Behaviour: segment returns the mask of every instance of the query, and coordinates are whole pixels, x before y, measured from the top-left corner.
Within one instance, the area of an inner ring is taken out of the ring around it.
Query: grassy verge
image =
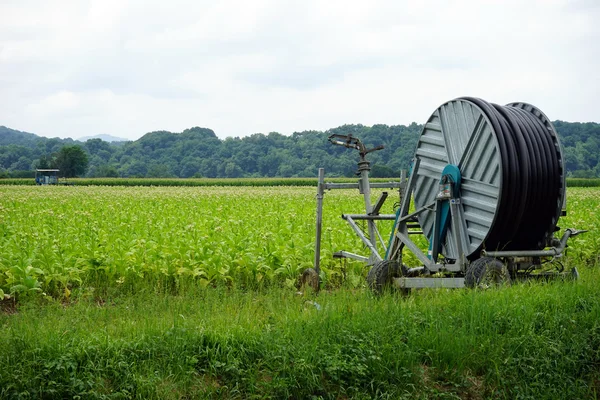
[[[342,290],[299,296],[288,290],[253,291],[188,288],[179,296],[145,292],[102,299],[88,292],[67,306],[54,300],[22,302],[17,312],[0,314],[0,398],[231,398],[583,398],[595,398],[600,390],[600,297],[598,290],[600,275],[596,268],[583,268],[581,281],[514,285],[506,289],[483,291],[455,290],[420,291],[406,298],[391,293],[378,298],[363,290]]]

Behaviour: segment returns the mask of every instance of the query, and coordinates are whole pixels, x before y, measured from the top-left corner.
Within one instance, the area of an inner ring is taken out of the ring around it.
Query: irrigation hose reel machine
[[[560,216],[566,214],[566,188],[564,160],[558,136],[549,119],[537,107],[524,103],[512,103],[502,107],[477,98],[465,97],[448,101],[435,110],[424,126],[419,138],[409,173],[403,171],[399,182],[373,183],[369,181],[370,164],[365,158],[370,152],[380,150],[383,146],[368,149],[360,140],[350,135],[332,135],[329,139],[331,143],[359,151],[358,183],[327,183],[324,179],[324,169],[320,167],[318,178],[315,257],[314,268],[304,271],[301,282],[309,282],[318,289],[323,200],[325,192],[332,189],[358,189],[365,199],[365,213],[342,215],[370,253],[366,256],[344,251],[334,252],[334,257],[360,260],[371,266],[367,279],[369,286],[377,292],[390,283],[402,289],[433,287],[447,288],[478,287],[501,284],[520,278],[544,278],[567,275],[577,277],[577,269],[566,271],[560,262],[569,238],[585,232],[567,228],[560,239],[555,236],[560,229],[557,225]],[[400,202],[395,214],[379,214],[389,193],[383,192],[375,203],[371,203],[371,188],[399,189]],[[385,241],[379,231],[376,221],[394,221],[390,240]],[[423,265],[410,268],[402,263],[404,250],[411,252]],[[412,239],[424,235],[428,248],[423,247],[423,240]],[[364,231],[359,225],[361,221],[368,226]]]

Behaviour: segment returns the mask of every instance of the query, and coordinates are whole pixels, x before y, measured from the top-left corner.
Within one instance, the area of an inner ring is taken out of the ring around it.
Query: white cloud
[[[406,124],[425,121],[438,105],[457,96],[474,95],[499,104],[522,99],[538,106],[552,119],[598,121],[599,88],[595,74],[599,69],[600,8],[595,1],[392,1],[279,1],[273,0],[177,1],[107,0],[46,2],[39,0],[25,0],[0,3],[0,124],[48,136],[78,136],[105,133],[134,139],[149,131],[162,129],[178,131],[195,125],[213,128],[220,137],[275,131],[286,133],[308,129],[326,129],[346,123]]]
[[[49,116],[62,115],[74,111],[79,106],[80,102],[79,96],[72,92],[64,90],[46,97],[38,103],[30,104],[27,108],[29,113],[35,118],[45,118]]]

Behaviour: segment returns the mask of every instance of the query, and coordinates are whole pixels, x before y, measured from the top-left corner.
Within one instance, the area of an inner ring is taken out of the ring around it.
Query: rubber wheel
[[[467,268],[465,275],[465,286],[471,288],[484,288],[497,287],[510,284],[510,275],[508,270],[504,264],[498,259],[489,257],[483,257],[471,262]]]
[[[393,278],[400,277],[402,276],[402,270],[398,262],[390,260],[384,260],[374,264],[367,275],[367,283],[369,288],[376,294],[380,294],[392,286]],[[410,293],[410,289],[405,288],[401,291],[405,294]]]
[[[314,268],[306,268],[303,272],[299,279],[298,286],[299,289],[308,287],[312,288],[315,292],[319,292],[319,276]]]

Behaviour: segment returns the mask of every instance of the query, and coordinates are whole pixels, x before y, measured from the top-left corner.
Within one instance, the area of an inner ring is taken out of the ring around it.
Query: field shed
[[[35,180],[37,185],[54,185],[58,184],[58,175],[59,169],[36,169]]]

